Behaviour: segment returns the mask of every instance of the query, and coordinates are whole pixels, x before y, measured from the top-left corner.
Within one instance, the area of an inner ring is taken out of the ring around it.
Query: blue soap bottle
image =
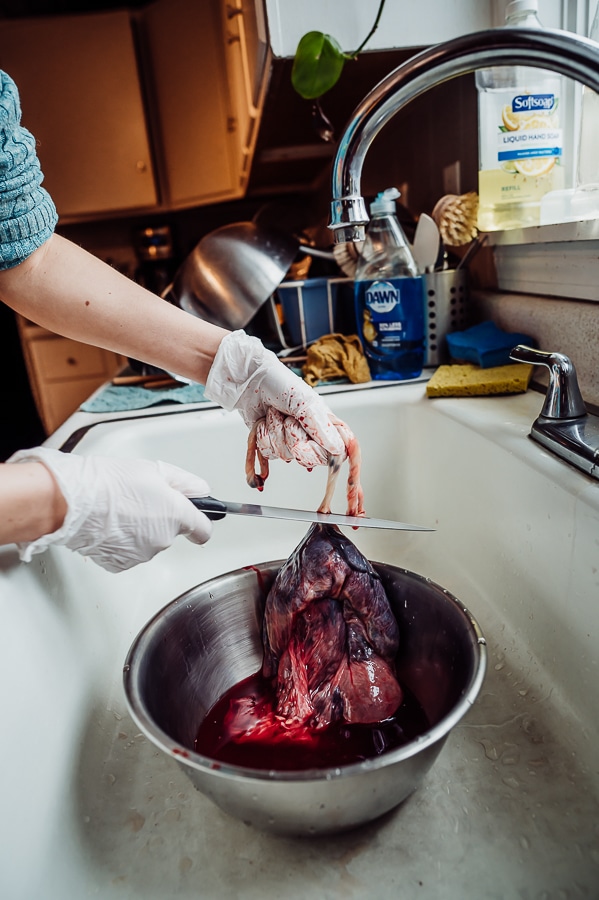
[[[424,278],[420,276],[410,248],[396,216],[396,200],[400,194],[396,188],[390,188],[378,194],[370,207],[371,218],[354,277],[354,293],[357,325],[373,380],[402,380],[416,377],[421,374],[424,363],[425,331],[425,301]]]

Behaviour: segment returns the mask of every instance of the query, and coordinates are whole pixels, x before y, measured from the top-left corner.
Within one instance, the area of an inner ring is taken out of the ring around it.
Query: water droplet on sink
[[[516,751],[513,750],[509,751],[505,751],[502,755],[501,760],[503,765],[508,766],[517,765],[519,762],[519,755]]]
[[[498,758],[498,753],[496,748],[492,742],[488,739],[483,739],[478,742],[482,745],[486,757],[490,760],[495,762]]]
[[[129,672],[131,667],[129,664],[127,664],[123,666],[123,672]]]
[[[525,836],[521,836],[520,839],[520,845],[523,849],[527,850],[530,846],[530,842],[529,841]]]
[[[513,777],[507,777],[502,779],[502,782],[507,786],[514,789],[518,789],[520,785],[517,779]]]
[[[477,643],[482,645],[486,645],[486,639],[483,637],[479,637],[477,641]]]

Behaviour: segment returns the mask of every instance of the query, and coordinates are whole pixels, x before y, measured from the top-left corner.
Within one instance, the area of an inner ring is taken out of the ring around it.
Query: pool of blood
[[[214,760],[244,767],[271,770],[295,771],[304,769],[337,767],[362,761],[401,746],[427,731],[430,726],[426,714],[414,696],[404,687],[403,701],[393,716],[381,722],[370,724],[349,724],[342,721],[317,729],[307,724],[287,723],[275,714],[276,696],[272,686],[259,672],[233,686],[208,712],[201,724],[194,745],[195,751]]]

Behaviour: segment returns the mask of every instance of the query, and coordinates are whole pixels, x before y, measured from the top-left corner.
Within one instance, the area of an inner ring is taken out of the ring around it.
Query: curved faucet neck
[[[365,97],[356,109],[340,141],[333,166],[331,216],[329,227],[333,230],[336,243],[364,240],[364,227],[369,220],[361,191],[361,174],[366,153],[375,138],[389,120],[412,100],[444,81],[488,66],[515,65],[548,69],[575,80],[599,93],[599,44],[569,32],[546,29],[498,28],[466,35],[428,49],[416,55],[390,73]]]

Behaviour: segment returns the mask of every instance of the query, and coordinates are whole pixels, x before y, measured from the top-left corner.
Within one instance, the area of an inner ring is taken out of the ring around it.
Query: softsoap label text
[[[541,112],[551,112],[556,106],[555,97],[554,93],[547,93],[545,94],[527,94],[514,96],[512,100],[512,112],[516,113],[540,111]]]

